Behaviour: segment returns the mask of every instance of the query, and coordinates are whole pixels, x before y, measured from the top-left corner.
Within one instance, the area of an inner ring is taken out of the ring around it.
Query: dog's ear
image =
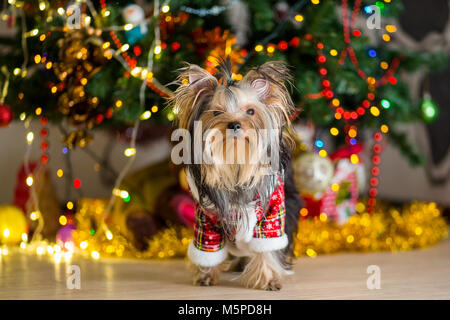
[[[242,85],[253,88],[256,92],[260,100],[266,104],[270,108],[281,116],[282,120],[282,124],[289,122],[289,119],[295,110],[288,88],[292,81],[292,77],[286,64],[281,61],[272,61],[264,64],[257,68],[250,70],[241,81]]]
[[[188,88],[197,94],[197,93],[209,90],[213,90],[217,87],[218,83],[217,79],[205,70],[199,66],[191,64],[187,66],[181,74],[181,78],[188,79]]]
[[[201,67],[193,64],[187,64],[186,67],[182,68],[176,82],[179,85],[174,94],[169,100],[169,104],[172,105],[177,115],[179,126],[187,130],[196,106],[204,94],[214,91],[218,84],[217,79]]]

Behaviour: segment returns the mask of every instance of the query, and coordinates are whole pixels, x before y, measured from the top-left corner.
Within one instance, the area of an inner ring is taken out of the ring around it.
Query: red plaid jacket
[[[278,183],[270,198],[268,209],[265,213],[260,202],[256,201],[255,209],[256,221],[253,231],[253,239],[281,239],[285,234],[285,205],[284,182],[282,177],[279,173],[278,178]],[[194,235],[193,244],[195,248],[203,252],[217,252],[223,248],[225,243],[225,235],[222,224],[218,220],[217,216],[214,212],[208,211],[203,211],[197,203],[195,216]],[[236,226],[233,232],[226,233],[229,241],[235,241]],[[233,223],[230,229],[233,231]]]

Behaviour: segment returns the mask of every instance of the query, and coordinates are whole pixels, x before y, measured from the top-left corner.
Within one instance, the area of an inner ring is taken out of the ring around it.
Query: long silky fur
[[[281,289],[281,279],[286,275],[292,273],[289,272],[285,262],[284,255],[281,250],[275,251],[256,253],[251,256],[240,277],[243,284],[247,287],[266,290],[277,290]]]

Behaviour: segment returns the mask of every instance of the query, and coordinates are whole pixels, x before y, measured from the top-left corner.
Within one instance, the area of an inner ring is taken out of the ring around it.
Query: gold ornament
[[[59,61],[54,63],[54,70],[55,74],[62,83],[57,86],[65,89],[58,98],[58,107],[60,112],[68,118],[69,122],[73,125],[78,126],[82,125],[86,129],[91,129],[96,123],[96,116],[102,113],[96,110],[99,103],[98,98],[90,95],[86,92],[85,88],[88,82],[95,74],[99,72],[107,60],[104,56],[104,49],[100,46],[101,40],[94,35],[90,35],[84,30],[74,30],[67,33],[67,36],[58,41],[59,49]],[[70,141],[76,137],[84,145],[93,140],[86,137],[81,137],[79,132],[74,136],[64,138]]]
[[[77,146],[82,148],[89,144],[92,141],[93,137],[85,130],[78,130],[63,136],[63,141],[70,149],[77,147]]]
[[[27,225],[26,220],[24,214],[21,209],[15,206],[11,205],[0,205],[0,244],[18,244],[22,239],[22,234],[27,232]]]

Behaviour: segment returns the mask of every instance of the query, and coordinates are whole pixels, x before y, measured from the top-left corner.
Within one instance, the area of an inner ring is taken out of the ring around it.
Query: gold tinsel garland
[[[296,257],[304,256],[315,257],[320,254],[327,254],[346,251],[363,252],[407,250],[428,247],[447,237],[448,233],[448,226],[445,220],[441,215],[441,210],[433,203],[415,202],[405,205],[401,209],[390,207],[386,204],[377,206],[375,213],[371,215],[365,212],[365,205],[362,201],[357,204],[358,214],[353,215],[345,224],[340,225],[321,219],[300,219],[298,229],[298,233],[294,238],[293,249]],[[184,257],[193,234],[193,228],[178,226],[173,226],[161,230],[148,241],[148,248],[144,251],[138,251],[117,228],[110,228],[113,236],[109,239],[102,233],[92,235],[89,230],[78,230],[74,233],[75,241],[78,245],[85,241],[84,250],[91,253],[96,252],[103,256],[107,256],[163,259],[177,257]],[[94,212],[101,211],[91,207]],[[78,227],[84,224],[79,222]]]
[[[381,251],[397,251],[429,247],[448,236],[448,226],[445,220],[441,215],[441,210],[433,203],[413,202],[412,204],[404,205],[402,209],[394,208],[384,205],[378,206],[372,215],[365,212],[353,215],[346,223],[341,226],[318,219],[306,219],[299,221],[299,231],[294,240],[294,253],[297,257],[306,255],[311,257],[315,257],[320,254],[327,254],[346,251],[368,252]],[[365,205],[360,202],[356,209],[365,209]]]

